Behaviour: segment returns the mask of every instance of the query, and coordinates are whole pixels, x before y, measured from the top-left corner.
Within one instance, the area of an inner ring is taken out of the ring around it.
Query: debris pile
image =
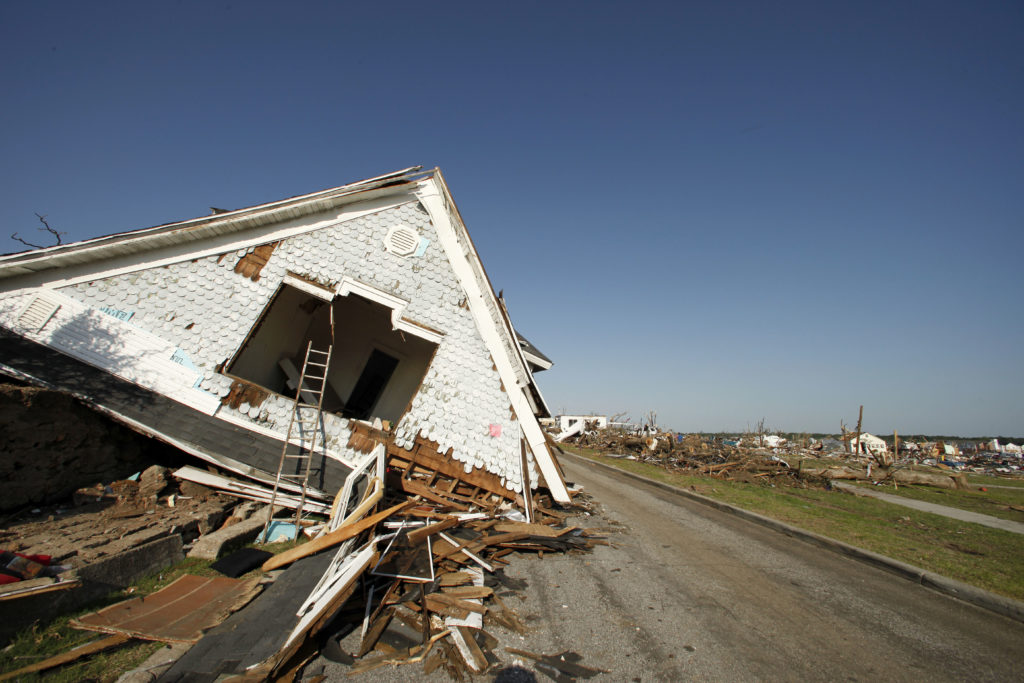
[[[486,672],[499,663],[498,640],[486,629],[493,624],[523,634],[525,627],[503,598],[519,587],[501,571],[511,553],[585,552],[604,540],[565,521],[574,513],[570,508],[555,508],[546,496],[530,497],[524,513],[503,497],[486,490],[459,492],[458,479],[449,479],[425,467],[392,459],[385,468],[384,447],[379,445],[367,458],[369,466],[357,467],[333,504],[333,514],[315,538],[266,559],[261,570],[271,573],[316,554],[331,552],[330,563],[288,624],[288,631],[269,652],[253,653],[256,661],[240,663],[238,673],[269,679],[286,676],[324,651],[330,658],[351,663],[353,674],[387,666],[419,664],[426,674],[443,668],[457,681],[469,674]],[[204,668],[203,662],[185,660],[168,674],[170,681]],[[347,632],[350,651],[343,651],[336,636]],[[387,486],[374,485],[383,478]]]
[[[829,480],[840,479],[925,485],[949,489],[965,489],[969,487],[965,476],[957,473],[964,467],[952,467],[939,463],[937,470],[927,471],[915,467],[916,459],[907,453],[898,459],[889,454],[883,458],[877,453],[850,453],[842,441],[810,439],[791,441],[777,435],[757,434],[725,438],[707,435],[664,432],[639,435],[615,429],[603,429],[584,432],[567,440],[568,444],[594,450],[608,457],[626,458],[657,465],[669,470],[734,481],[805,488],[826,486]]]
[[[236,498],[219,495],[205,487],[171,478],[167,469],[154,464],[132,478],[81,488],[75,491],[69,504],[26,510],[7,519],[0,531],[0,549],[24,555],[49,556],[51,564],[69,566],[73,570],[54,579],[69,581],[79,569],[167,536],[178,535],[185,544],[219,527],[232,517],[230,512],[239,503]],[[23,585],[15,587],[23,591],[29,586]]]
[[[212,582],[208,577],[187,576],[142,600],[136,597],[74,620],[73,627],[109,634],[92,648],[36,664],[40,670],[140,639],[174,643],[194,643],[227,619],[247,619],[246,603],[271,597],[267,589],[310,559],[326,567],[321,573],[294,581],[287,591],[304,599],[288,613],[266,647],[243,646],[253,657],[230,670],[219,660],[220,672],[252,680],[288,678],[318,655],[350,663],[353,674],[386,666],[417,665],[426,673],[442,670],[458,680],[525,659],[537,669],[583,678],[600,672],[582,665],[572,653],[542,654],[503,650],[495,633],[525,633],[525,625],[507,601],[526,586],[503,573],[511,554],[585,553],[605,541],[595,532],[571,524],[570,519],[589,510],[589,501],[579,492],[569,506],[557,506],[543,489],[511,500],[506,490],[472,486],[417,461],[386,457],[383,444],[371,446],[364,462],[353,470],[332,504],[307,510],[299,526],[311,538],[283,546],[246,547],[222,557],[211,566],[227,576]],[[31,554],[45,549],[55,563],[84,565],[171,534],[179,534],[193,552],[222,531],[248,524],[252,536],[275,520],[267,507],[242,499],[263,499],[267,491],[221,474],[184,467],[174,472],[155,465],[129,479],[82,488],[74,493],[72,506],[37,513],[0,533],[3,547]],[[167,672],[168,680],[185,680],[214,666],[189,652]],[[294,513],[283,506],[274,511],[291,518]],[[218,557],[227,546],[217,545],[211,557]],[[241,523],[242,509],[249,509],[249,520]]]
[[[362,578],[362,598],[345,607],[350,623],[361,624],[354,642],[352,673],[366,672],[387,665],[421,664],[425,674],[444,668],[455,680],[463,680],[468,672],[481,673],[500,663],[497,639],[486,630],[490,624],[523,634],[526,627],[504,600],[519,587],[501,571],[511,553],[585,552],[602,540],[579,528],[561,524],[564,513],[539,509],[537,522],[516,521],[514,510],[460,511],[453,506],[409,499],[386,510],[391,513],[381,518],[379,531],[342,559],[341,554],[320,585],[334,585],[329,593],[312,593],[306,603],[309,611],[292,632],[285,647],[263,665],[263,673],[272,676],[281,671],[293,651],[301,651],[301,640],[315,637],[314,629],[304,630],[302,621],[324,622],[332,608],[355,590]],[[276,567],[281,562],[275,556],[267,564]]]

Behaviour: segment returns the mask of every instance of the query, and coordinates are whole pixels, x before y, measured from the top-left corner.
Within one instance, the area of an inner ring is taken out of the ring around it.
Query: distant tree
[[[60,232],[51,227],[46,220],[46,216],[35,213],[43,227],[36,230],[47,232],[56,239],[56,243],[49,246],[57,246],[62,244],[62,237],[67,233]],[[40,245],[29,242],[18,236],[18,233],[13,233],[10,238],[32,248],[44,248],[44,245]]]

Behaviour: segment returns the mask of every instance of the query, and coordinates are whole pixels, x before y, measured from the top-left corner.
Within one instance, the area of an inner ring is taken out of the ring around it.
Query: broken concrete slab
[[[78,587],[53,593],[29,595],[16,601],[16,608],[5,609],[4,619],[0,620],[0,643],[4,643],[21,629],[36,621],[48,621],[55,615],[74,611],[113,592],[127,587],[140,578],[184,559],[181,536],[171,535],[115,555],[110,556],[79,569],[77,575],[82,584]]]
[[[191,643],[173,643],[156,651],[139,666],[121,675],[114,683],[152,683],[157,680],[179,659],[192,647]]]
[[[263,507],[244,520],[205,535],[197,539],[188,553],[188,557],[210,560],[216,560],[225,549],[233,545],[241,544],[254,540],[262,529],[266,520],[265,513],[266,506]]]

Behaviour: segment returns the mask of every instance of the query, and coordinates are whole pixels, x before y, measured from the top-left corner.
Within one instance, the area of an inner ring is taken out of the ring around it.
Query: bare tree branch
[[[44,229],[52,235],[56,239],[56,243],[54,246],[62,245],[62,238],[66,233],[57,231],[50,226],[46,220],[46,216],[36,213],[36,215],[45,228],[40,228],[40,231]]]
[[[36,213],[36,215],[44,227],[37,230],[49,232],[56,240],[56,244],[50,246],[58,246],[62,244],[62,238],[66,233],[57,231],[50,226],[46,220],[46,216]],[[9,238],[33,248],[44,248],[44,246],[29,242],[18,236],[17,233],[12,233]]]
[[[19,237],[16,232],[10,235],[11,240],[12,239],[33,248],[44,248],[40,245],[37,245],[29,242]]]

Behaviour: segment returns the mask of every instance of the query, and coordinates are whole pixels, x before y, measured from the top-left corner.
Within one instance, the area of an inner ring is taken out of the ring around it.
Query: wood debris
[[[347,623],[359,630],[358,646],[350,653],[333,652],[332,660],[352,660],[352,675],[386,666],[421,664],[425,673],[443,669],[456,681],[491,670],[502,661],[496,652],[497,640],[485,630],[488,623],[524,634],[525,626],[497,593],[509,594],[502,569],[510,553],[586,552],[603,539],[563,521],[566,513],[551,509],[549,496],[536,496],[532,522],[521,521],[525,515],[511,507],[510,500],[414,463],[397,472],[392,466],[379,513],[370,511],[360,519],[349,519],[337,529],[275,557],[263,569],[280,567],[297,558],[321,551],[336,552],[335,559],[298,614],[298,624],[280,651],[246,674],[245,681],[254,674],[274,679],[293,667],[300,654],[323,645],[327,623],[336,631]]]

